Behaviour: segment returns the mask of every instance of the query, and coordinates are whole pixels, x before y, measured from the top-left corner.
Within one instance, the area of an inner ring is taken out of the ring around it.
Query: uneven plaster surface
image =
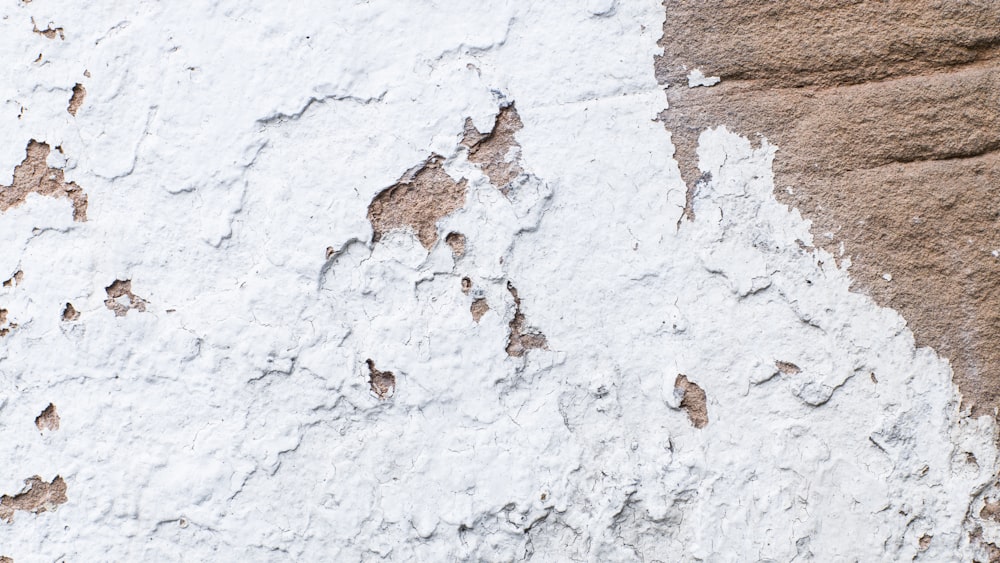
[[[329,3],[193,2],[184,11],[146,2],[90,4],[36,0],[0,6],[0,131],[0,184],[8,186],[31,138],[54,147],[45,162],[87,193],[87,221],[74,221],[72,200],[30,193],[0,214],[0,280],[5,333],[0,349],[0,515],[24,501],[0,527],[0,555],[17,561],[373,561],[377,560],[592,561],[983,560],[1000,536],[991,484],[998,468],[993,419],[965,417],[947,359],[917,347],[903,317],[850,290],[850,270],[813,242],[809,222],[775,198],[772,165],[778,147],[713,126],[696,132],[700,189],[688,193],[659,114],[670,109],[653,69],[666,14],[659,2],[602,0],[552,3]],[[405,212],[382,228],[371,213],[373,202],[429,161],[442,184],[462,185],[463,201],[414,226]],[[57,429],[35,422],[57,404]],[[67,112],[79,84],[87,97]],[[49,501],[28,505],[48,485]]]

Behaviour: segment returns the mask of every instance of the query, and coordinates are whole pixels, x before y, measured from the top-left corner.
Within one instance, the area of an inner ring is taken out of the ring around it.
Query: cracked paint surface
[[[665,14],[660,2],[602,0],[515,6],[508,3],[323,3],[193,2],[186,11],[142,2],[88,5],[38,0],[0,7],[1,99],[0,185],[10,185],[30,138],[53,147],[44,163],[87,191],[87,222],[74,221],[72,200],[30,194],[0,214],[0,279],[19,279],[0,289],[0,306],[18,326],[0,341],[0,491],[17,499],[27,475],[64,488],[65,501],[0,522],[0,552],[15,561],[76,560],[313,560],[654,561],[984,559],[997,536],[995,423],[963,413],[947,360],[916,344],[901,315],[851,291],[851,273],[813,241],[807,221],[775,198],[772,165],[777,148],[714,126],[697,133],[699,189],[688,195],[668,131],[654,119],[669,107],[653,70]],[[373,201],[429,156],[451,182],[465,181],[461,202],[414,228],[380,227],[368,217]],[[474,152],[483,132],[501,130],[504,150]],[[35,422],[48,405],[58,405],[58,431],[40,431]],[[75,116],[66,107],[77,83],[87,97]],[[58,22],[58,37],[39,34],[41,22]],[[540,346],[525,346],[524,336],[543,335]]]

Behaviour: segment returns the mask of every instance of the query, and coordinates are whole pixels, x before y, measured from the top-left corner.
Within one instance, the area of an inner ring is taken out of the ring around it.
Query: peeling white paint
[[[720,77],[714,76],[711,77],[704,75],[700,69],[694,69],[689,72],[687,79],[689,88],[700,87],[710,87],[716,85],[721,81]]]
[[[849,290],[850,278],[824,251],[812,250],[807,221],[774,200],[771,167],[776,147],[751,143],[720,128],[701,135],[700,168],[712,177],[694,199],[697,221],[678,224],[686,198],[667,132],[653,119],[666,105],[651,70],[664,8],[655,0],[521,6],[504,3],[325,3],[195,2],[181,10],[162,5],[35,2],[2,7],[0,99],[18,100],[1,112],[0,181],[6,183],[29,138],[64,147],[66,175],[90,196],[89,221],[74,224],[68,201],[37,197],[0,216],[0,279],[23,269],[24,283],[0,290],[0,303],[20,325],[0,345],[0,494],[17,492],[26,476],[64,477],[69,501],[57,510],[0,523],[0,554],[23,561],[519,560],[842,560],[970,560],[969,533],[997,466],[993,422],[963,418],[947,362],[915,345],[902,317]],[[428,253],[410,231],[395,231],[373,246],[366,211],[371,198],[433,152],[444,156],[448,174],[469,179],[466,206],[439,223],[441,235],[458,230],[467,237],[466,255],[456,261],[443,239]],[[466,116],[487,131],[501,103],[514,100],[525,126],[517,135],[524,174],[506,199],[458,145]],[[514,304],[506,283],[516,284],[528,322],[545,333],[550,348],[512,359],[504,351]],[[690,424],[673,386],[681,373],[706,391],[709,423],[700,430]],[[106,285],[128,278],[148,310],[117,317],[104,306]],[[369,391],[366,360],[396,375],[395,394],[382,402]],[[40,434],[33,420],[49,402],[58,406],[60,430]],[[32,34],[29,17],[65,28],[65,42]],[[89,92],[75,119],[64,108],[76,81]],[[468,313],[473,298],[485,298],[491,307],[477,324]],[[60,320],[67,301],[82,315],[74,322]],[[775,362],[793,363],[801,373],[783,374]]]

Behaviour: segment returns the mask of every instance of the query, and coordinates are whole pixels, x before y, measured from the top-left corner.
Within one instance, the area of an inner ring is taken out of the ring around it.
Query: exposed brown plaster
[[[18,270],[18,271],[14,273],[12,277],[2,283],[2,287],[8,288],[16,286],[21,284],[24,275],[22,270]]]
[[[470,309],[471,315],[475,323],[478,323],[485,314],[490,308],[485,298],[475,298],[471,304]]]
[[[25,488],[19,493],[13,496],[7,495],[0,496],[0,519],[8,523],[13,523],[15,511],[24,511],[38,514],[43,512],[56,510],[57,506],[67,502],[66,489],[66,484],[61,476],[57,476],[49,483],[45,482],[41,477],[36,475],[25,480]]]
[[[786,375],[796,375],[801,373],[801,368],[793,363],[782,361],[776,361],[775,365],[779,372]]]
[[[686,412],[692,425],[696,428],[700,429],[707,425],[709,421],[707,411],[707,399],[704,390],[699,386],[688,379],[685,375],[679,374],[675,381],[675,389],[682,391],[682,398],[679,406]]]
[[[45,430],[54,431],[59,429],[60,421],[55,405],[50,403],[35,419],[35,425],[40,430]]]
[[[509,192],[509,184],[523,172],[519,160],[520,147],[514,135],[524,127],[513,103],[499,109],[494,126],[489,133],[480,133],[470,119],[466,120],[464,137],[461,143],[469,148],[469,160],[480,166],[492,185],[500,189],[506,196]]]
[[[813,221],[814,243],[837,256],[843,242],[856,289],[872,296],[878,304],[899,310],[913,330],[918,346],[931,346],[952,362],[955,379],[974,414],[992,413],[1000,404],[1000,260],[990,253],[1000,248],[1000,216],[996,211],[1000,180],[1000,3],[971,3],[895,0],[873,3],[846,0],[775,2],[722,0],[667,0],[662,55],[655,60],[657,77],[667,88],[669,107],[660,117],[672,135],[683,177],[693,189],[699,175],[696,152],[698,136],[704,129],[721,125],[754,139],[760,134],[779,147],[774,163],[775,195]],[[687,88],[687,71],[696,68],[722,81],[714,87]]]
[[[34,193],[50,197],[65,197],[72,202],[74,221],[86,221],[87,196],[75,182],[66,182],[63,170],[49,167],[46,160],[51,151],[49,145],[32,139],[27,143],[25,160],[14,168],[12,185],[6,186],[0,185],[0,212],[5,212],[24,203],[27,194]]]
[[[466,237],[462,233],[452,232],[446,236],[445,242],[451,247],[452,251],[453,257],[457,259],[463,257],[466,251]]]
[[[31,18],[34,33],[41,35],[49,39],[54,39],[58,36],[61,40],[65,40],[64,29],[61,27],[57,27],[53,28],[50,23],[45,29],[39,29],[36,24],[34,18]]]
[[[547,349],[547,340],[544,334],[535,329],[526,328],[526,318],[521,309],[521,300],[515,287],[509,281],[507,287],[513,298],[515,306],[515,313],[509,324],[509,337],[506,352],[513,357],[522,357],[529,349]]]
[[[389,398],[394,394],[396,385],[396,379],[394,373],[390,371],[381,371],[376,368],[373,360],[369,359],[366,361],[369,371],[369,381],[370,389],[379,399],[383,400]]]
[[[18,324],[12,322],[8,322],[8,318],[9,312],[7,309],[0,308],[0,337],[8,336],[13,329],[17,328]]]
[[[62,314],[62,320],[67,322],[72,321],[79,320],[80,314],[71,303],[66,303],[64,310]]]
[[[369,205],[368,218],[374,230],[373,241],[377,242],[387,233],[395,228],[413,228],[422,245],[429,251],[438,239],[437,222],[444,217],[462,207],[466,201],[466,179],[455,182],[442,168],[443,157],[434,154],[423,164],[412,169],[403,175],[397,183],[379,193]]]
[[[147,302],[133,293],[131,289],[131,280],[115,280],[112,284],[105,288],[107,296],[105,303],[106,307],[114,312],[116,316],[125,316],[131,310],[136,310],[144,313]]]
[[[82,84],[78,83],[73,88],[71,97],[68,105],[67,110],[71,115],[76,116],[78,110],[83,103],[87,93],[85,88]]]

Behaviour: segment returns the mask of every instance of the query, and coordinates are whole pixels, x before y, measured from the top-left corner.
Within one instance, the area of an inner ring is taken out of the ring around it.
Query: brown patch
[[[462,233],[452,232],[446,236],[445,241],[452,249],[453,258],[460,258],[465,255],[466,247],[466,238]]]
[[[699,133],[719,125],[752,138],[760,133],[780,148],[774,160],[775,197],[811,218],[815,243],[838,257],[841,242],[852,260],[851,273],[856,289],[871,295],[879,305],[895,308],[906,318],[919,346],[930,346],[951,360],[956,381],[974,415],[991,414],[1000,403],[1000,262],[991,252],[1000,249],[1000,217],[995,211],[1000,171],[1000,3],[965,3],[916,0],[801,2],[738,2],[727,0],[667,0],[662,55],[655,62],[658,80],[667,86],[669,108],[661,116],[674,141],[678,163],[689,186],[699,177],[696,152]],[[715,87],[687,88],[686,73],[695,68],[722,79]]]
[[[80,314],[74,307],[71,303],[66,303],[62,316],[62,321],[74,321],[80,318]]]
[[[8,288],[18,285],[22,282],[23,278],[23,271],[19,270],[14,273],[12,277],[2,283],[3,287]]]
[[[429,250],[438,239],[437,221],[464,206],[467,180],[454,181],[442,168],[443,157],[434,154],[423,164],[412,169],[403,175],[397,183],[379,193],[369,205],[368,218],[374,230],[373,242],[378,242],[384,234],[394,229],[408,227],[415,231],[422,245]]]
[[[984,500],[984,505],[980,512],[980,517],[984,519],[989,519],[1000,522],[1000,501],[993,502],[988,498]]]
[[[369,371],[369,379],[370,389],[381,401],[390,397],[394,394],[396,384],[396,379],[394,373],[390,371],[381,371],[376,369],[373,360],[369,359],[366,361]]]
[[[507,287],[513,298],[515,306],[515,313],[509,324],[510,332],[506,351],[510,357],[522,357],[529,349],[547,349],[547,341],[545,335],[534,329],[526,329],[526,318],[521,309],[521,300],[515,287],[509,281]]]
[[[0,556],[0,563],[14,563],[14,561],[12,558],[4,556]]]
[[[0,519],[12,524],[15,511],[24,511],[38,514],[43,512],[55,510],[57,506],[67,502],[65,481],[60,476],[56,476],[51,483],[46,483],[41,477],[36,475],[24,481],[25,487],[21,492],[13,496],[7,495],[0,496]]]
[[[923,534],[918,541],[920,551],[926,551],[930,547],[933,536],[927,534]]]
[[[485,314],[490,308],[485,298],[475,298],[470,307],[471,314],[474,321],[478,323]]]
[[[33,25],[33,32],[49,39],[54,39],[58,36],[61,40],[65,40],[64,29],[61,27],[53,28],[50,23],[44,30],[38,28],[33,17],[31,21]]]
[[[59,429],[60,421],[55,405],[50,403],[35,419],[35,425],[40,430],[45,430],[54,431]]]
[[[75,116],[78,110],[83,103],[86,96],[86,90],[82,84],[78,83],[73,88],[71,97],[68,105],[67,110],[71,115]]]
[[[703,389],[693,382],[689,381],[685,375],[679,374],[675,381],[675,390],[681,390],[683,394],[680,404],[681,408],[686,411],[690,421],[694,427],[700,429],[708,424],[707,405],[706,395]]]
[[[461,288],[463,293],[468,294],[472,287],[472,283],[471,279],[467,277],[463,277],[461,281]]]
[[[114,312],[116,316],[125,316],[127,312],[133,309],[144,313],[147,302],[131,292],[131,280],[115,280],[112,284],[105,288],[108,297],[105,301],[106,307]]]
[[[14,168],[12,185],[6,186],[0,185],[0,213],[23,204],[29,192],[51,197],[65,197],[72,202],[74,221],[86,221],[87,197],[77,183],[65,181],[63,170],[49,167],[46,160],[50,152],[49,145],[32,139],[27,143],[25,160]]]
[[[18,324],[12,322],[8,322],[8,318],[9,312],[7,309],[0,308],[0,337],[7,336],[13,329],[17,328]]]
[[[480,166],[489,179],[491,184],[500,189],[506,196],[509,192],[509,184],[523,172],[519,160],[520,147],[514,135],[524,127],[513,103],[499,109],[492,131],[482,134],[475,127],[471,119],[466,119],[464,135],[461,143],[469,148],[469,160]]]
[[[796,375],[802,372],[800,367],[793,363],[782,361],[775,361],[775,365],[779,372],[785,375]]]

